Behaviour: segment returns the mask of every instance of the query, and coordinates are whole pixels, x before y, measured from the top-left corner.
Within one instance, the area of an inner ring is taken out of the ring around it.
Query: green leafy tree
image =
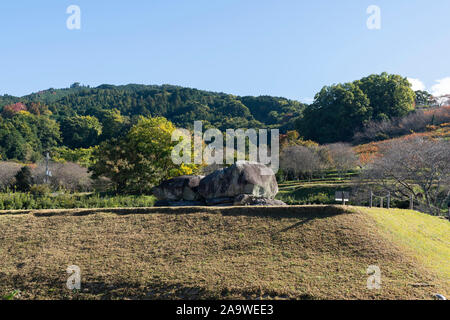
[[[122,193],[126,192],[132,180],[131,176],[133,172],[134,168],[133,164],[129,160],[131,150],[130,149],[126,139],[112,139],[103,142],[92,153],[93,164],[89,169],[92,173],[92,177],[95,179],[102,177],[106,177],[111,180],[115,187],[115,191]]]
[[[354,82],[366,95],[370,101],[370,105],[372,112],[370,120],[381,120],[404,116],[410,111],[414,110],[415,94],[411,87],[411,85],[407,79],[399,75],[384,73],[379,74],[381,75],[371,75],[360,80]]]
[[[65,162],[71,162],[76,163],[83,167],[87,168],[92,165],[92,155],[93,151],[97,149],[99,146],[87,148],[70,149],[64,146],[62,147],[58,147],[51,149],[52,160],[56,162],[64,163]]]
[[[341,84],[325,87],[316,95],[314,103],[306,108],[303,114],[297,122],[297,128],[300,134],[306,138],[322,143],[329,143],[341,141],[351,141],[355,132],[370,120],[384,120],[404,116],[414,109],[415,94],[408,80],[398,75],[383,73],[379,75],[372,75],[351,83]]]
[[[76,116],[72,117],[64,118],[61,123],[61,128],[63,140],[64,144],[70,148],[74,149],[77,148],[88,148],[97,144],[98,139],[102,132],[102,126],[97,118],[93,116]]]
[[[101,121],[102,127],[102,133],[100,139],[104,141],[123,135],[124,128],[125,130],[129,124],[129,119],[121,114],[121,112],[115,108],[110,110],[102,110],[99,116],[99,120]]]
[[[32,151],[31,147],[22,136],[15,128],[9,128],[5,126],[0,125],[0,138],[1,144],[0,149],[3,156],[4,160],[8,159],[23,160],[28,160],[29,156]]]
[[[198,170],[198,166],[182,164],[178,165],[174,164],[171,158],[171,154],[172,150],[177,143],[170,140],[175,127],[172,123],[163,117],[147,118],[141,117],[137,123],[133,126],[125,137],[103,142],[98,149],[93,152],[94,164],[91,168],[94,178],[102,176],[110,178],[114,183],[118,192],[137,193],[150,193],[152,187],[163,180],[174,176],[186,174],[192,174]]]
[[[54,120],[47,117],[41,117],[35,117],[35,122],[37,130],[36,133],[38,139],[39,139],[41,146],[40,151],[46,151],[51,149],[56,146],[62,142],[59,124]]]
[[[364,121],[368,118],[371,111],[369,100],[359,87],[352,83],[341,84],[325,87],[316,95],[314,103],[304,110],[304,117],[300,120],[299,131],[309,139],[323,143],[338,141],[346,141],[352,138],[354,130],[362,125]]]
[[[6,159],[14,159],[22,161],[35,161],[42,157],[43,152],[52,148],[59,144],[61,140],[59,126],[57,122],[46,115],[38,115],[32,114],[26,111],[22,111],[9,118],[0,118],[0,152],[4,155]]]
[[[418,90],[420,91],[415,91],[416,97],[416,98],[415,102],[417,106],[429,106],[435,103],[436,102],[434,98],[431,94],[426,91],[422,91]]]

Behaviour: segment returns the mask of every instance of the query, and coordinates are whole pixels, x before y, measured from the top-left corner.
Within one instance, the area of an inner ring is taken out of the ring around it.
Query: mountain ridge
[[[118,85],[103,84],[96,87],[85,86],[75,83],[69,88],[63,88],[57,89],[51,88],[33,93],[20,97],[16,97],[8,95],[0,96],[0,109],[9,104],[20,102],[38,102],[48,105],[51,111],[60,117],[67,115],[95,115],[100,110],[118,109],[124,116],[164,116],[180,127],[191,127],[194,120],[202,120],[207,122],[206,126],[213,126],[221,128],[229,128],[230,122],[225,119],[230,118],[241,127],[278,127],[283,131],[294,129],[294,118],[299,117],[306,105],[298,101],[280,97],[264,96],[239,96],[222,92],[215,92],[167,84],[157,85],[134,84]]]

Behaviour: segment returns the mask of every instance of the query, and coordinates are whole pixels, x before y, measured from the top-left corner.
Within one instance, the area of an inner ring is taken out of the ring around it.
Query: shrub
[[[15,184],[16,190],[20,191],[27,192],[29,191],[33,182],[31,169],[27,166],[23,166],[20,170],[15,176],[16,182]]]
[[[101,208],[124,207],[152,207],[156,199],[152,196],[125,196],[119,195],[115,196],[111,196],[96,194],[62,194],[52,195],[45,191],[46,186],[34,186],[30,188],[33,192],[24,193],[20,192],[10,193],[0,193],[0,210],[40,209],[60,209],[83,208]]]
[[[49,194],[51,191],[51,189],[49,185],[45,184],[38,184],[40,185],[35,185],[31,186],[30,191],[31,194],[35,196],[41,196]]]

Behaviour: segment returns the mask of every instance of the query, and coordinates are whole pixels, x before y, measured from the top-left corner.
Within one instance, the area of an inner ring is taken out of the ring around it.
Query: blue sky
[[[119,84],[135,83],[152,84],[166,83],[240,95],[273,95],[308,101],[325,85],[355,80],[372,73],[389,72],[416,79],[415,86],[441,93],[450,92],[450,1],[446,0],[316,0],[312,1],[220,0],[129,0],[125,1],[97,0],[2,0],[0,4],[0,32],[1,36],[0,59],[0,94],[23,95],[43,89],[66,87],[75,82],[96,86],[104,83]],[[66,10],[69,5],[78,5],[81,9],[81,30],[69,30],[66,26],[67,15]],[[381,8],[381,30],[369,30],[365,24],[369,16],[365,11],[370,4]]]

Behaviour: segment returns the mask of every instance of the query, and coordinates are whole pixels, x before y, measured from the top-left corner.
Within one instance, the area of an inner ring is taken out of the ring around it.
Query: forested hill
[[[394,136],[385,132],[371,133],[373,128],[384,128],[388,122],[394,127],[403,126],[402,119],[407,116],[414,117],[416,104],[427,108],[434,105],[427,92],[414,92],[407,78],[397,75],[382,73],[348,83],[325,86],[315,96],[314,102],[308,106],[296,101],[280,97],[262,96],[238,96],[170,85],[146,85],[132,84],[117,86],[104,84],[94,88],[76,83],[65,89],[49,89],[21,97],[6,95],[0,96],[0,159],[13,159],[31,161],[42,157],[44,150],[52,150],[56,147],[74,149],[94,147],[105,141],[124,136],[142,115],[147,118],[161,116],[166,118],[177,127],[192,129],[194,121],[202,120],[204,129],[212,127],[222,130],[243,128],[279,128],[282,134],[295,129],[301,138],[323,144],[338,142],[355,142],[355,133],[366,142]],[[423,131],[426,125],[436,125],[434,116],[429,121],[418,128]]]
[[[164,116],[180,127],[191,128],[195,120],[204,120],[204,127],[213,126],[220,129],[233,128],[245,128],[274,127],[279,128],[283,131],[294,129],[295,119],[300,116],[305,106],[300,102],[283,98],[266,96],[254,97],[240,97],[229,94],[211,92],[170,85],[142,85],[132,84],[120,86],[108,85],[101,85],[94,88],[82,86],[75,82],[70,88],[62,89],[50,89],[31,94],[20,98],[6,95],[0,97],[0,108],[10,104],[20,102],[29,103],[33,102],[47,105],[53,116],[59,122],[64,118],[76,116],[94,116],[101,120],[104,111],[115,109],[119,110],[122,116],[126,116],[132,118],[140,115],[147,116]]]

